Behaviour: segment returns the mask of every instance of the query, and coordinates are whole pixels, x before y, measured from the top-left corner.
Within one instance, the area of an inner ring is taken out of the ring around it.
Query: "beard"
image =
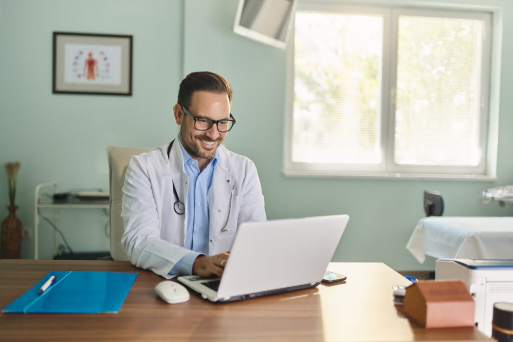
[[[192,136],[186,133],[185,125],[181,125],[180,132],[181,140],[182,144],[188,153],[193,157],[210,160],[214,159],[217,147],[221,144],[224,139],[224,137],[219,136],[219,138],[214,140],[205,135],[200,135]],[[204,147],[201,141],[214,142],[213,147],[209,148]]]

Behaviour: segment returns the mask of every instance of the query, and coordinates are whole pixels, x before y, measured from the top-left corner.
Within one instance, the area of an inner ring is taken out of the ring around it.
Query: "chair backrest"
[[[427,217],[432,216],[442,216],[444,211],[444,203],[443,198],[440,192],[435,191],[425,190],[424,193],[424,209]]]
[[[127,255],[121,244],[121,239],[124,232],[124,224],[121,216],[122,206],[122,190],[124,183],[126,171],[130,160],[133,155],[137,155],[151,150],[154,148],[138,148],[124,147],[108,146],[107,151],[109,166],[110,200],[110,252],[113,260],[121,260],[125,261],[129,260]]]

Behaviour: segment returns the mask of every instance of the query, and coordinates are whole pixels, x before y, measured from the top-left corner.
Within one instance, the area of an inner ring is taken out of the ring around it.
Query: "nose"
[[[219,135],[219,131],[218,131],[216,123],[215,125],[214,123],[210,129],[206,131],[206,135],[211,139],[214,140],[218,139]]]

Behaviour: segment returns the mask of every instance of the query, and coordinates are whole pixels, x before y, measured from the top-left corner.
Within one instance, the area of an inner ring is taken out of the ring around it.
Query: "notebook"
[[[3,309],[3,313],[55,313],[78,314],[117,313],[121,307],[138,273],[92,272],[71,272],[53,271],[48,274],[29,290]],[[55,276],[55,280],[44,292],[38,294],[39,289],[51,276]]]
[[[240,225],[223,273],[222,279],[202,278],[196,275],[179,277],[179,281],[212,302],[228,302],[254,298],[262,296],[308,288],[317,286],[322,279],[328,265],[332,258],[349,219],[347,215],[330,216],[260,222],[245,222]]]

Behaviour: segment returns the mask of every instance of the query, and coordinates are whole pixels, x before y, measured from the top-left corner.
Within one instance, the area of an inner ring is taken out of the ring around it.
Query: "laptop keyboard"
[[[217,291],[219,287],[220,283],[220,280],[216,280],[218,281],[205,282],[201,284],[215,291]]]

